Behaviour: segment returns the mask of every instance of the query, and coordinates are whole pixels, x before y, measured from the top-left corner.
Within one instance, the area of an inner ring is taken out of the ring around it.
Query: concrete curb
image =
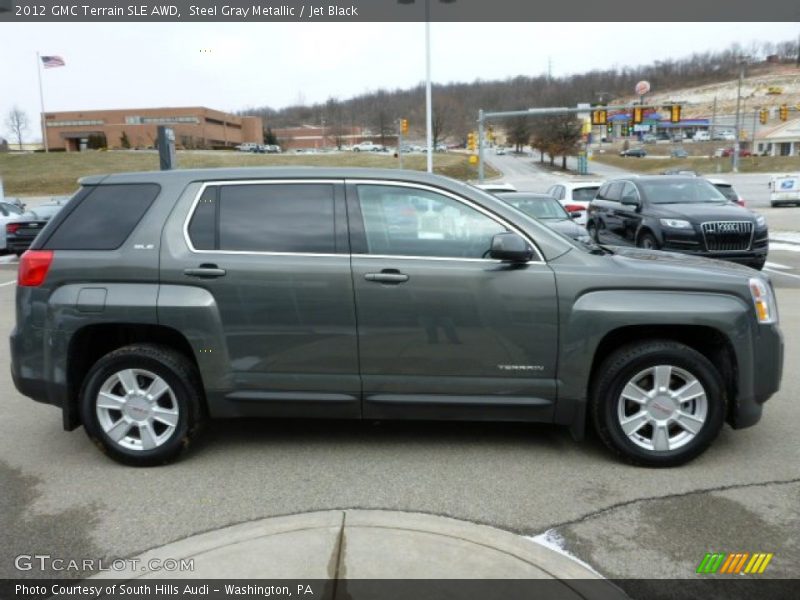
[[[625,598],[622,592],[594,572],[566,556],[521,536],[487,526],[434,515],[376,510],[329,510],[267,519],[239,524],[190,537],[149,551],[137,557],[138,569],[105,572],[95,575],[93,579],[149,580],[183,578],[322,579],[547,579],[561,581],[567,597]],[[194,570],[190,572],[150,571],[146,565],[153,559],[194,559]],[[580,589],[591,582],[591,595]]]

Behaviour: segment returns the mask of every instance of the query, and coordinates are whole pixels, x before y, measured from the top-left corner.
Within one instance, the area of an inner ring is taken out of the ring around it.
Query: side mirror
[[[495,235],[492,239],[490,254],[490,258],[512,262],[528,262],[533,256],[533,252],[527,241],[517,234],[513,232],[504,232]]]
[[[639,201],[637,200],[635,196],[626,196],[622,198],[621,202],[623,205],[632,206],[637,206],[639,205]]]
[[[569,218],[572,219],[577,219],[581,216],[581,212],[569,212]]]

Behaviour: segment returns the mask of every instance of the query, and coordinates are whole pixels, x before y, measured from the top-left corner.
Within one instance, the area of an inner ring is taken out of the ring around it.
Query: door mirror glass
[[[494,259],[512,262],[527,262],[534,256],[531,248],[527,241],[519,235],[513,232],[504,232],[495,235],[492,239],[490,257]]]

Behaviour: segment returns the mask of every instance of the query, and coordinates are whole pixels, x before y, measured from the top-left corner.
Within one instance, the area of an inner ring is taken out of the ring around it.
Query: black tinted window
[[[598,190],[598,186],[589,187],[577,188],[573,189],[572,194],[573,200],[580,201],[591,201],[595,196]]]
[[[322,253],[335,253],[333,185],[327,184],[258,184],[254,185],[230,185],[221,187],[219,199],[219,246],[220,250]]]
[[[197,204],[188,228],[189,236],[195,249],[209,250],[216,249],[216,212],[218,187],[208,187],[203,193]]]
[[[112,184],[93,187],[81,198],[76,199],[79,203],[61,220],[56,229],[45,243],[44,248],[56,250],[110,250],[119,248],[137,225],[160,191],[160,186],[153,184]]]

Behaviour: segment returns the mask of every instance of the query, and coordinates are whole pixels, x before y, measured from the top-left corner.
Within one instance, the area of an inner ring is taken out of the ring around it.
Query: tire
[[[204,419],[204,394],[197,369],[185,356],[167,347],[147,344],[136,344],[120,348],[104,356],[93,365],[84,380],[79,397],[81,418],[88,436],[103,452],[116,461],[127,465],[140,467],[162,465],[175,460],[189,445]],[[144,395],[156,384],[156,379],[160,380],[157,398],[150,399]]]
[[[650,467],[671,467],[681,465],[697,457],[707,449],[717,436],[723,424],[726,408],[722,379],[716,368],[706,357],[686,345],[669,340],[650,340],[627,345],[617,350],[603,362],[596,372],[598,376],[593,386],[591,397],[591,413],[597,433],[607,447],[618,456],[632,464]],[[667,382],[667,389],[674,393],[684,389],[684,394],[689,400],[678,402],[665,395],[648,396],[657,392],[656,376]],[[678,415],[689,429],[673,420],[679,411],[685,414]],[[622,424],[627,420],[627,434]],[[639,389],[628,387],[635,382]],[[641,400],[631,400],[637,394]]]
[[[637,247],[645,249],[659,250],[660,246],[657,240],[653,234],[649,232],[642,232],[637,239]]]

